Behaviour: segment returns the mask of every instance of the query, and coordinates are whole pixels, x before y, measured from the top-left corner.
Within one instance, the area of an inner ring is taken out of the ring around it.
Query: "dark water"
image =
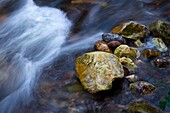
[[[138,63],[139,71],[136,73],[140,79],[153,84],[157,87],[157,90],[151,95],[144,96],[130,93],[129,84],[126,80],[120,81],[119,85],[115,83],[114,87],[111,91],[107,91],[100,94],[93,95],[84,90],[77,78],[77,75],[75,71],[75,61],[76,57],[88,51],[93,51],[93,44],[96,40],[101,39],[101,34],[104,32],[109,32],[111,28],[121,23],[133,20],[146,25],[157,20],[164,20],[170,23],[170,0],[119,0],[101,0],[95,3],[71,4],[69,0],[61,1],[53,0],[49,1],[41,0],[37,0],[36,3],[41,6],[45,5],[58,8],[66,12],[67,16],[72,23],[73,24],[69,35],[65,41],[58,40],[67,36],[64,29],[68,28],[67,25],[62,29],[57,24],[58,20],[55,23],[55,19],[61,18],[61,15],[49,16],[51,21],[43,21],[40,25],[43,23],[44,30],[41,30],[41,26],[35,29],[39,32],[32,37],[38,36],[37,40],[42,40],[32,43],[30,41],[30,45],[26,46],[28,40],[22,40],[23,44],[23,48],[29,48],[23,51],[29,50],[31,45],[31,51],[26,52],[24,55],[33,61],[41,63],[38,66],[33,64],[31,69],[35,67],[35,76],[40,74],[40,78],[36,77],[39,80],[29,79],[36,82],[30,84],[32,85],[27,85],[31,91],[32,96],[22,96],[27,94],[27,92],[19,94],[25,100],[29,100],[29,104],[27,101],[17,101],[19,106],[14,106],[13,110],[6,113],[84,113],[94,113],[98,112],[111,113],[117,113],[122,110],[122,107],[137,99],[142,99],[147,101],[158,107],[159,107],[159,102],[170,90],[170,68],[160,69],[157,68],[152,65],[149,60],[143,59],[144,63]],[[22,84],[24,80],[21,76],[26,75],[22,73],[17,76],[12,77],[16,87],[11,87],[10,77],[7,77],[5,85],[3,83],[4,79],[0,79],[2,84],[0,88],[1,93],[0,97],[1,101],[0,104],[6,106],[6,108],[16,103],[12,101],[10,103],[4,105],[3,100]],[[1,13],[1,24],[5,23],[9,26],[14,23],[9,21],[10,15],[14,15],[24,12],[24,7],[20,1],[15,2],[11,1],[17,5],[10,5],[6,8],[2,7],[1,9],[6,9]],[[9,66],[21,65],[24,61],[20,61],[10,64],[11,59],[6,66],[4,62],[12,56],[15,52],[21,51],[20,46],[17,48],[9,44],[11,46],[5,54],[5,58],[0,61],[3,61],[1,69],[5,69],[6,74],[9,70]],[[17,31],[17,36],[26,31],[24,30],[18,31],[18,26],[8,31],[9,27],[5,27],[6,31],[2,32],[5,26],[2,26],[1,33],[1,43],[10,41],[13,36],[17,37],[13,32]],[[46,51],[42,55],[47,55],[46,60],[41,60],[37,51],[40,52],[44,50],[37,48],[48,48],[47,51],[55,50],[56,51],[60,50],[60,53],[52,54],[56,61],[53,61]],[[15,24],[28,25],[23,22],[27,21],[28,16],[23,19],[22,23],[19,17]],[[25,70],[27,76],[26,79],[30,78],[32,74],[32,70]],[[50,31],[51,27],[46,27],[52,20],[56,25]],[[55,46],[50,46],[54,37],[57,41],[52,43],[58,45],[56,50]],[[21,67],[14,69],[16,73],[21,72]],[[48,36],[49,44],[41,37],[45,37]],[[58,30],[62,32],[62,36],[58,36],[58,32],[55,31]],[[0,111],[5,111],[5,107],[0,107]],[[5,49],[4,44],[1,48],[1,52]],[[52,12],[55,10],[46,9],[47,13],[48,11]],[[169,107],[164,111],[169,112]],[[16,44],[20,43],[20,40],[17,40]],[[33,21],[36,17],[36,14],[32,19]],[[39,11],[44,10],[39,7]],[[41,16],[41,12],[36,12]],[[41,17],[46,19],[46,15]],[[17,98],[17,100],[22,100],[22,98]],[[10,35],[4,35],[9,32]],[[35,21],[32,25],[36,25]],[[15,74],[9,74],[8,76],[13,75]],[[18,9],[23,8],[22,11]],[[64,43],[62,47],[59,46]],[[3,51],[1,55],[4,55]]]

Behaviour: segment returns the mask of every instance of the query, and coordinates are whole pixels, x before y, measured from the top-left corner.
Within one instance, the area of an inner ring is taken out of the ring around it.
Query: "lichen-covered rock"
[[[121,43],[125,44],[126,42],[126,40],[121,36],[117,34],[105,33],[101,35],[103,36],[102,37],[103,41],[107,42],[107,43],[111,41],[119,41]]]
[[[125,77],[129,82],[136,82],[138,80],[138,76],[134,75],[130,75]]]
[[[115,49],[114,54],[120,58],[123,57],[132,58],[130,59],[138,58],[140,55],[140,53],[138,49],[133,47],[130,47],[126,45],[121,45],[119,46]]]
[[[157,67],[162,68],[166,67],[170,65],[170,63],[166,57],[160,57],[162,58],[157,58],[153,60],[153,64]]]
[[[156,46],[157,50],[161,51],[159,52],[164,52],[168,50],[167,46],[165,44],[161,38],[153,38],[152,41]]]
[[[135,72],[137,68],[137,65],[129,58],[123,57],[118,60],[120,61],[122,65],[126,67],[130,73],[135,73]]]
[[[164,42],[168,44],[170,44],[170,25],[164,21],[159,20],[149,25],[150,32],[156,37],[160,37],[163,38]]]
[[[112,52],[108,46],[104,41],[99,40],[95,42],[94,48],[99,51],[107,52],[112,53]]]
[[[143,95],[148,94],[149,94],[155,90],[157,88],[155,86],[149,83],[142,81],[137,81],[139,82],[132,83],[130,84],[130,88],[133,93],[145,94]]]
[[[151,105],[147,102],[141,101],[137,102],[136,102],[129,104],[128,109],[130,112],[135,113],[163,113],[163,111],[156,107]]]
[[[108,43],[109,48],[114,49],[122,44],[118,41],[112,41]]]
[[[142,53],[145,58],[151,58],[156,57],[161,55],[161,53],[159,51],[150,49],[145,49]]]
[[[146,35],[147,30],[146,32],[146,26],[143,25],[135,22],[134,21],[130,21],[130,22],[125,23],[118,26],[112,29],[112,33],[121,35],[122,36],[129,39],[137,40],[145,37]]]
[[[99,52],[95,52],[85,53],[85,54],[81,56],[76,59],[76,70],[78,74],[80,81],[84,87],[84,88],[88,90],[89,92],[94,93],[99,92],[97,91],[107,90],[111,89],[112,85],[112,80],[113,82],[115,78],[121,78],[124,76],[124,72],[123,67],[116,56],[110,53],[102,52],[101,52],[97,51]]]

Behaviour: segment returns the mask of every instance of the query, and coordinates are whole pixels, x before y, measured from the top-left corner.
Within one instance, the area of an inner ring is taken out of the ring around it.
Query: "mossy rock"
[[[136,40],[144,38],[146,35],[146,31],[147,33],[146,29],[147,29],[145,25],[140,24],[133,21],[128,22],[123,24],[120,24],[120,25],[112,29],[112,33],[114,34],[118,34],[126,38]]]
[[[161,37],[163,39],[165,43],[170,44],[170,26],[167,22],[159,20],[155,22],[150,24],[149,27],[150,32],[156,37]]]
[[[120,61],[122,65],[126,67],[130,73],[135,73],[135,72],[137,68],[137,65],[129,58],[123,57],[118,60]]]
[[[120,58],[123,57],[125,57],[133,59],[138,58],[140,55],[140,53],[137,48],[131,47],[130,47],[127,45],[121,45],[119,46],[115,49],[114,54]]]

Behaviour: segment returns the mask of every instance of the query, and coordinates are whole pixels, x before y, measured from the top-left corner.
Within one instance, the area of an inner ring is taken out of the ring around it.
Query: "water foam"
[[[15,107],[15,109],[21,105],[26,105],[31,99],[32,89],[36,82],[35,82],[40,74],[42,69],[51,62],[57,57],[60,51],[61,45],[64,43],[69,31],[71,24],[64,13],[58,9],[46,7],[39,7],[34,4],[32,0],[27,0],[24,6],[20,9],[13,13],[2,22],[0,24],[0,68],[0,100],[1,98],[0,105],[0,113],[12,113]]]

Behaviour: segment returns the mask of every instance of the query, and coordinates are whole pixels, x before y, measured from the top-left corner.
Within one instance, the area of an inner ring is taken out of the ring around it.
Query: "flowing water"
[[[35,84],[38,77],[41,73],[42,69],[48,64],[53,61],[53,59],[57,57],[60,50],[61,45],[65,42],[65,40],[69,32],[69,29],[71,25],[70,21],[68,20],[63,12],[57,9],[46,7],[40,7],[36,6],[32,0],[22,0],[26,3],[23,7],[12,13],[4,20],[0,24],[0,67],[1,65],[0,72],[0,99],[1,97],[0,106],[0,113],[12,113],[13,110],[17,108],[21,105],[26,105],[31,99],[32,89]]]
[[[21,4],[16,3],[5,8],[15,7],[0,16],[0,113],[65,113],[69,112],[76,113],[107,112],[116,112],[117,105],[125,105],[134,100],[139,98],[143,98],[156,106],[158,106],[160,99],[170,91],[169,76],[169,68],[166,70],[160,70],[146,63],[145,65],[141,64],[140,66],[143,71],[137,73],[140,75],[140,79],[152,83],[158,87],[158,89],[153,95],[147,96],[132,95],[129,90],[127,81],[123,82],[123,87],[117,86],[115,91],[112,90],[101,95],[91,95],[83,89],[77,78],[74,66],[76,57],[87,51],[93,51],[93,44],[96,40],[101,39],[101,34],[104,32],[108,32],[111,28],[120,23],[132,20],[142,23],[146,25],[156,20],[161,19],[170,22],[170,0],[164,0],[161,1],[157,0],[94,0],[99,1],[91,4],[74,5],[67,2],[62,4],[61,0],[52,0],[47,5],[51,7],[43,6],[39,7],[31,0],[18,0]],[[0,9],[4,9],[5,0],[1,0],[0,3]],[[46,2],[37,2],[42,0],[35,0],[38,5],[44,5]],[[56,8],[60,8],[65,11],[67,15],[58,9]],[[72,20],[72,28],[70,31],[71,24]],[[7,0],[11,2],[15,0]],[[150,70],[147,70],[149,66]],[[67,16],[70,20],[67,19]]]

